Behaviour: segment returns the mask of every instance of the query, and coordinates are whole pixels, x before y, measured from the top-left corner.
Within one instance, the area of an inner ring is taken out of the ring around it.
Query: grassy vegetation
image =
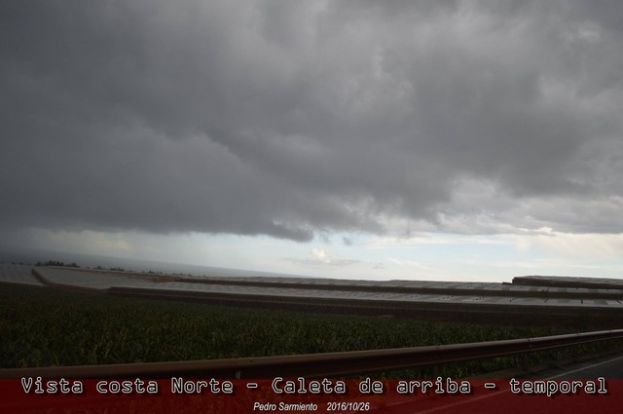
[[[509,327],[337,315],[311,314],[274,310],[240,309],[200,304],[116,297],[95,293],[76,293],[43,288],[0,284],[0,362],[2,367],[17,367],[201,359],[354,350],[469,342],[539,336],[561,333],[561,329],[538,327]],[[462,365],[458,373],[476,372],[517,363],[513,358],[494,360],[494,366],[478,364]]]

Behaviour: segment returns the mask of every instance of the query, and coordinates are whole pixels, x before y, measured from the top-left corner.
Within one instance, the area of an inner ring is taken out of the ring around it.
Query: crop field
[[[542,336],[567,332],[563,329],[540,327],[518,327],[395,319],[391,318],[318,314],[273,310],[246,309],[191,303],[116,297],[99,293],[71,292],[39,287],[0,284],[0,362],[2,367],[20,367],[184,360],[357,350],[444,344]],[[460,373],[472,372],[502,368],[519,363],[513,358],[501,358],[485,366],[478,364],[462,365]],[[542,356],[544,360],[552,359],[552,355]]]

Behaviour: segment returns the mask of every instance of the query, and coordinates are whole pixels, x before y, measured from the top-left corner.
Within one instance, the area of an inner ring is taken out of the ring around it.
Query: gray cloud
[[[258,2],[243,5],[230,2],[160,2],[140,1],[87,3],[78,1],[4,2],[0,7],[0,117],[3,127],[0,156],[1,228],[14,230],[29,227],[111,230],[128,229],[162,233],[191,231],[270,235],[298,240],[307,240],[315,233],[336,231],[399,232],[420,227],[462,232],[503,232],[542,226],[573,232],[622,232],[623,221],[610,215],[623,205],[623,142],[621,118],[623,111],[623,11],[620,2],[561,1],[557,2],[474,1],[418,2]],[[590,203],[589,215],[581,207]]]

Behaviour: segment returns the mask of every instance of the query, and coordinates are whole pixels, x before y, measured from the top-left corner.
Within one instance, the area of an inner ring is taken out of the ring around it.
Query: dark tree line
[[[66,263],[62,261],[49,260],[44,262],[38,261],[35,266],[52,266],[69,267],[78,268],[80,267],[76,262]]]

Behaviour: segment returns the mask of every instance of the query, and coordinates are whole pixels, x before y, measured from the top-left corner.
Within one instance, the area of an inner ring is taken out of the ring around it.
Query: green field
[[[318,314],[273,310],[245,309],[190,303],[117,297],[96,293],[70,292],[44,288],[0,284],[0,361],[2,367],[18,367],[182,360],[356,350],[483,341],[547,335],[564,332],[560,329],[483,325],[354,316]],[[511,357],[498,360],[491,368],[501,368],[515,363]],[[470,371],[476,372],[485,368],[472,365]]]

